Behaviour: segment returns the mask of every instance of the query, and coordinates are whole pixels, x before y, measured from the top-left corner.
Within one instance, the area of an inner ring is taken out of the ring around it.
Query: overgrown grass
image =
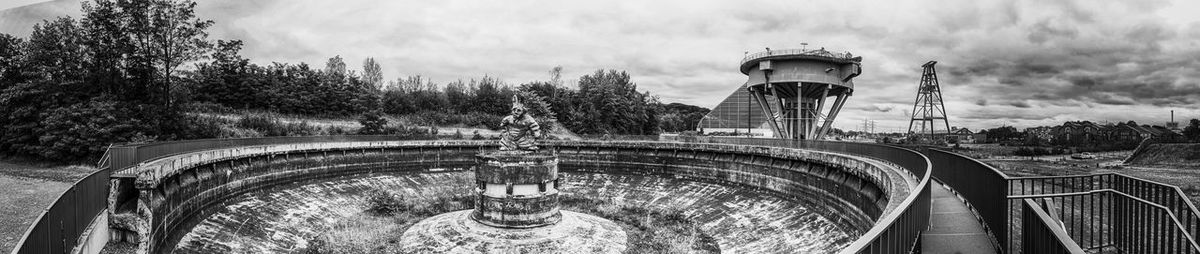
[[[470,190],[470,179],[465,178],[445,184],[448,187],[412,193],[400,193],[395,191],[379,189],[368,190],[364,202],[363,213],[340,221],[331,228],[309,241],[308,253],[404,253],[399,241],[404,231],[423,219],[447,212],[472,209],[474,196]],[[650,208],[634,204],[622,204],[608,199],[594,198],[588,195],[570,196],[563,195],[562,200],[562,209],[595,215],[618,223],[625,229],[628,237],[626,253],[718,253],[719,249],[715,239],[700,230],[697,223],[686,216],[682,210]]]
[[[687,218],[683,211],[678,209],[661,209],[629,204],[620,204],[608,199],[594,199],[575,196],[564,196],[561,201],[563,209],[594,215],[617,222],[625,228],[628,236],[626,253],[719,253],[720,251],[715,239],[701,231],[696,222]]]

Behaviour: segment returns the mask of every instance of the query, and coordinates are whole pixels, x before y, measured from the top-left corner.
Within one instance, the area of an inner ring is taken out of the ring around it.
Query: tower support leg
[[[821,111],[824,107],[828,94],[829,88],[830,90],[831,85],[825,85],[822,89],[821,95],[818,99],[817,107],[813,111],[815,112],[817,117],[813,119],[814,126],[816,122],[817,124],[818,119],[823,118],[828,122],[829,120],[821,115]],[[807,133],[807,137],[816,137],[815,133],[820,131],[825,128],[823,125],[820,129],[816,128],[812,128],[808,134]]]
[[[847,99],[851,95],[848,93],[842,93],[844,94],[839,94],[833,105],[831,106],[830,113],[828,118],[826,118],[816,139],[820,139],[824,137],[830,131],[832,122],[835,120],[838,114],[844,105]]]
[[[758,103],[761,110],[766,117],[771,128],[774,133],[781,136],[783,135],[775,118],[771,111],[770,107],[762,89],[756,89],[752,87],[748,89],[750,89],[751,97],[755,98]]]

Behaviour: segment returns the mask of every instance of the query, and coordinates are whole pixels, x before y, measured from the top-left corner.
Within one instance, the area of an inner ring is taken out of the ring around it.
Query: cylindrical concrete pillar
[[[544,152],[497,151],[477,155],[476,178],[476,190],[475,209],[471,215],[472,219],[489,226],[509,228],[530,228],[553,224],[561,220],[559,205],[558,162],[555,155]]]

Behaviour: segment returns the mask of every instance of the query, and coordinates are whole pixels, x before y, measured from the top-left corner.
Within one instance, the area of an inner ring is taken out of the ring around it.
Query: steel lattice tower
[[[910,121],[909,132],[916,135],[927,135],[930,140],[934,137],[940,134],[945,135],[949,134],[950,130],[943,102],[942,95],[936,73],[935,67],[936,61],[930,61],[923,65],[923,71]],[[935,127],[938,120],[942,121],[945,127],[942,131],[944,132],[935,131]]]

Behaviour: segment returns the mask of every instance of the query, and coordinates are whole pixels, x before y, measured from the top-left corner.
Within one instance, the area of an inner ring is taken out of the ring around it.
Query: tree
[[[636,84],[632,83],[628,73],[614,70],[598,70],[594,73],[580,78],[578,95],[580,99],[577,103],[582,104],[578,109],[582,116],[575,116],[572,123],[567,123],[569,128],[581,134],[624,134],[641,135],[656,134],[660,130],[658,116],[660,109],[657,100],[648,94],[638,92]]]
[[[172,103],[173,80],[175,70],[182,64],[203,58],[211,46],[206,29],[212,25],[213,21],[196,18],[195,11],[196,2],[189,0],[148,0],[144,1],[104,0],[95,0],[94,4],[84,3],[84,26],[88,31],[89,45],[97,52],[95,60],[100,64],[109,66],[99,66],[99,76],[109,82],[125,80],[134,82],[136,87],[146,92],[144,97],[134,97],[170,107]],[[115,91],[129,91],[119,87],[109,87]]]
[[[95,95],[88,90],[91,86],[86,85],[84,68],[85,50],[78,41],[83,39],[75,20],[65,17],[50,21],[46,21],[34,26],[28,41],[23,44],[21,58],[12,64],[28,75],[21,74],[19,78],[15,76],[10,77],[14,83],[6,83],[0,91],[0,115],[3,115],[3,130],[0,134],[0,147],[11,152],[30,154],[38,154],[44,144],[39,138],[46,129],[44,126],[45,112],[51,111],[84,101],[88,98]]]
[[[24,41],[20,38],[7,34],[0,33],[0,91],[8,86],[15,83],[20,82],[19,77],[21,74],[21,59],[23,54]]]
[[[243,43],[239,40],[231,41],[218,41],[216,49],[212,54],[212,62],[196,64],[196,70],[190,74],[191,89],[196,92],[192,99],[198,101],[214,102],[235,108],[256,108],[263,107],[269,100],[267,93],[271,92],[263,86],[264,82],[256,82],[251,72],[254,67],[250,65],[249,60],[239,55]]]
[[[382,112],[375,110],[377,111],[370,111],[364,114],[358,119],[360,123],[363,127],[360,127],[359,134],[368,135],[376,135],[385,134],[386,125],[388,124],[388,120],[382,117]]]
[[[556,86],[560,86],[562,85],[561,74],[562,76],[563,67],[561,66],[554,66],[549,72],[549,74],[550,78],[549,83]]]
[[[373,58],[366,58],[363,63],[363,81],[372,86],[376,89],[382,91],[384,88],[383,77],[381,67]]]
[[[331,58],[326,62],[326,66],[324,70],[327,74],[345,75],[347,71],[346,65],[340,55],[336,55],[335,57]]]
[[[505,115],[509,113],[511,105],[511,90],[507,95],[505,92],[505,86],[497,79],[485,76],[478,83],[473,101],[475,105],[476,111],[494,115]]]
[[[1200,142],[1200,119],[1191,119],[1188,126],[1183,129],[1182,133],[1185,137],[1193,142]]]

